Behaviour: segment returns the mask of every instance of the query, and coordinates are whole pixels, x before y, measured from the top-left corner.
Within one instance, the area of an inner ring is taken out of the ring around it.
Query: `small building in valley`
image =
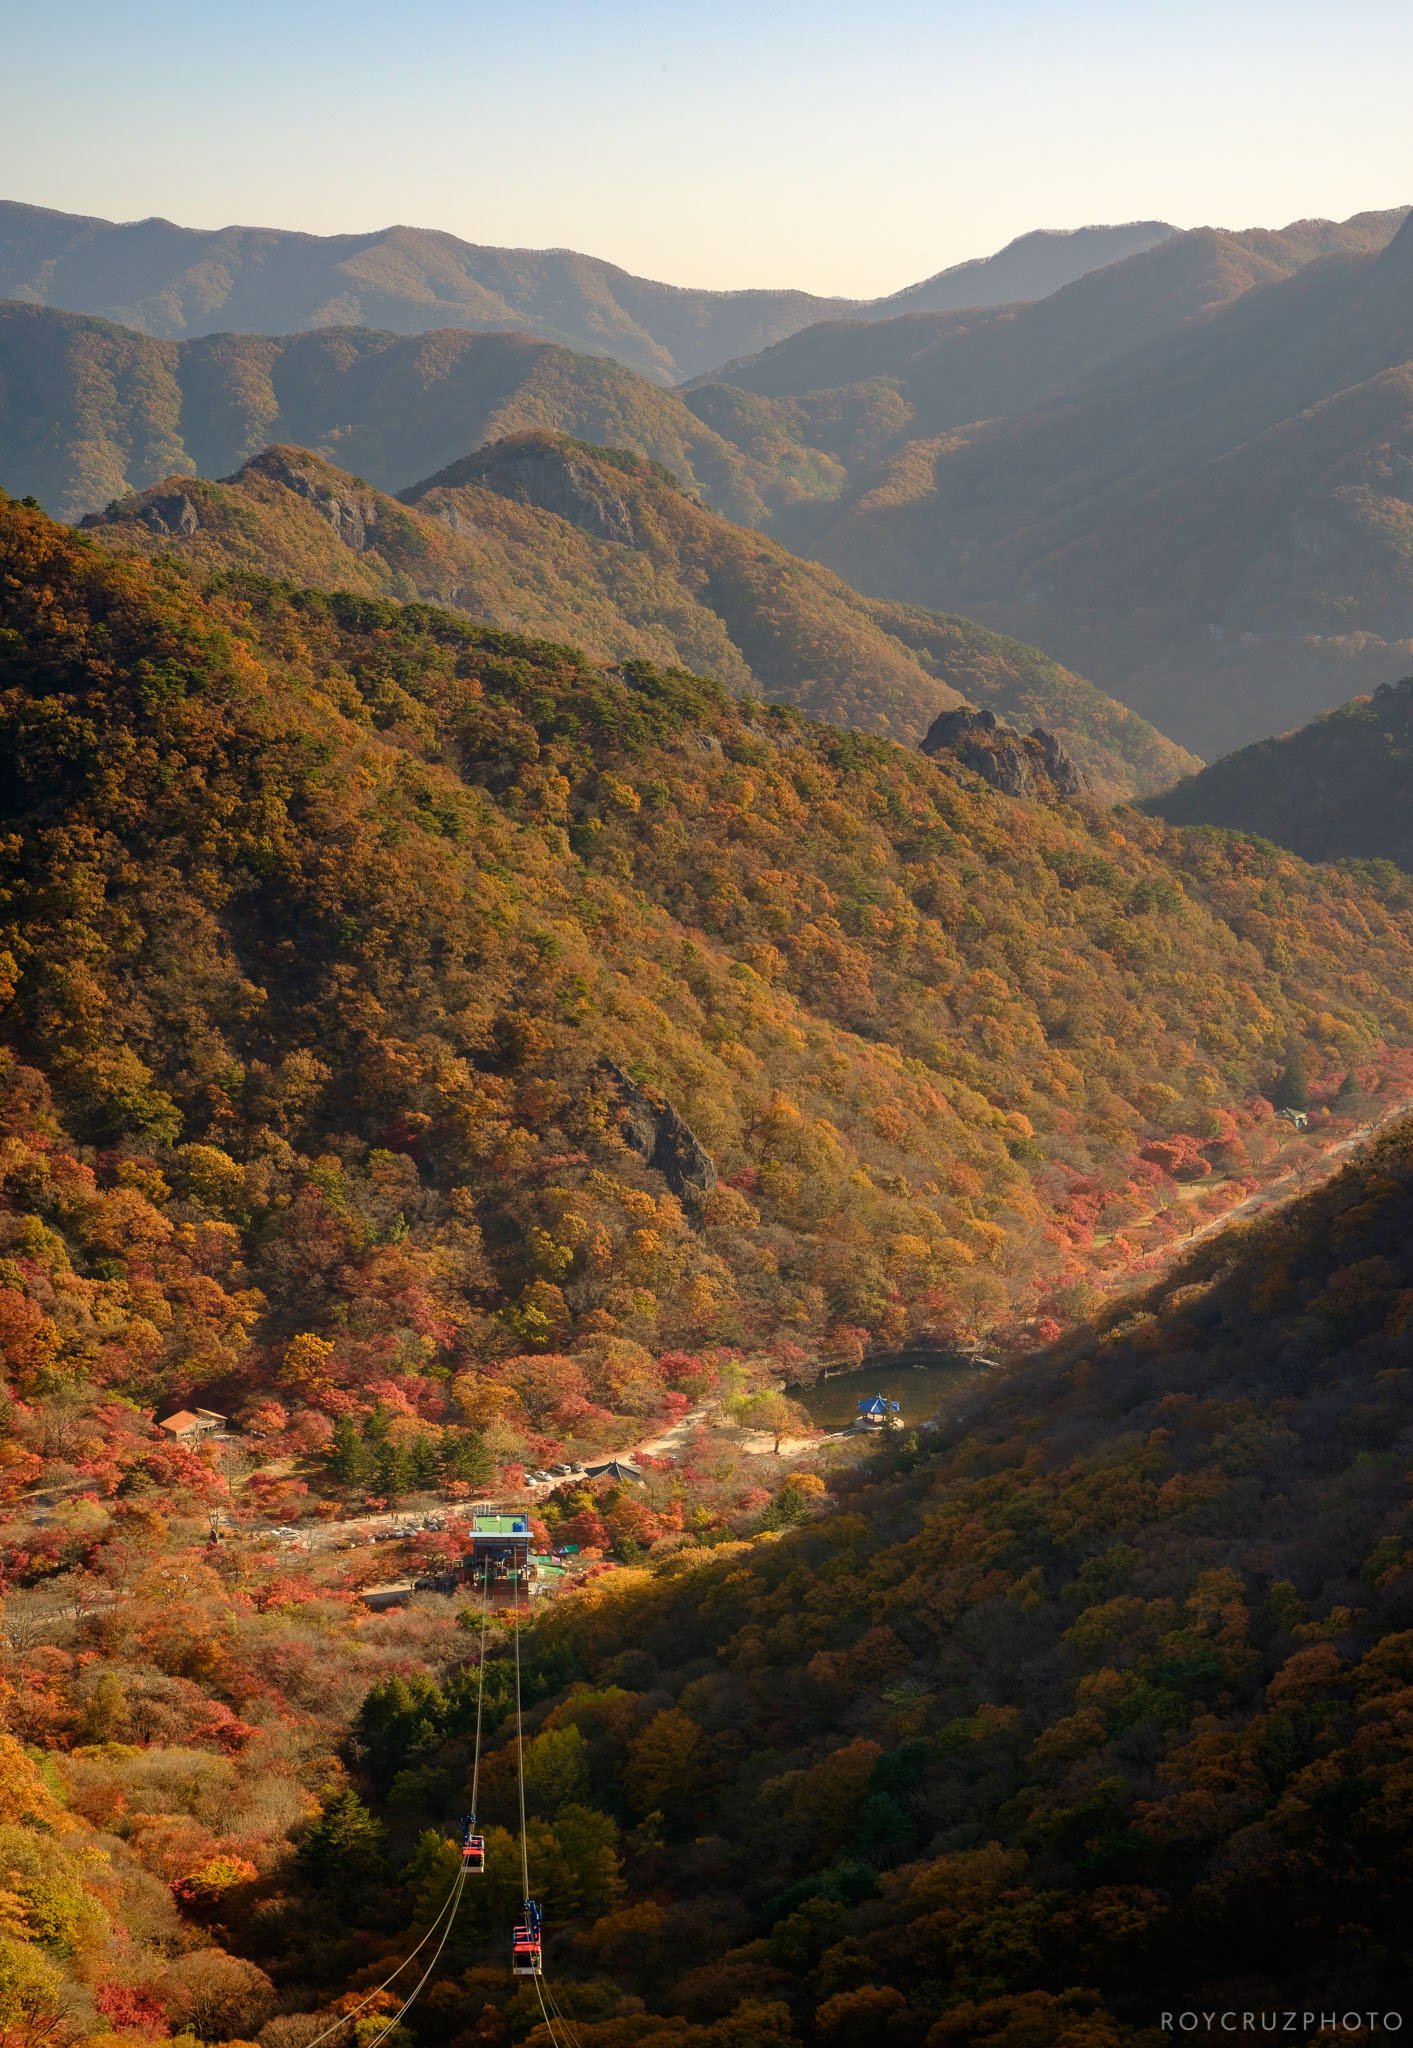
[[[612,1459],[585,1468],[585,1477],[590,1480],[607,1479],[619,1483],[645,1484],[642,1471],[622,1460]]]
[[[469,1549],[463,1559],[464,1576],[471,1590],[487,1593],[492,1604],[513,1604],[519,1599],[519,1588],[536,1576],[531,1554],[531,1531],[528,1515],[512,1513],[484,1513],[474,1516]]]
[[[202,1408],[180,1410],[161,1420],[157,1426],[172,1439],[184,1443],[215,1435],[223,1434],[228,1430],[229,1420],[224,1414]]]
[[[362,1589],[359,1596],[364,1605],[373,1612],[381,1612],[410,1603],[415,1589],[412,1581],[404,1580],[379,1584]]]

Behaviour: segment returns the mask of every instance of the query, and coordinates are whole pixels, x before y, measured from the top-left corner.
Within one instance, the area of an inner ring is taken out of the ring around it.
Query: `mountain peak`
[[[1405,214],[1400,225],[1384,247],[1378,259],[1380,269],[1388,270],[1413,268],[1413,208]]]
[[[1166,222],[1146,221],[1115,225],[1091,225],[1073,229],[1036,229],[1021,235],[990,257],[969,260],[859,309],[867,318],[890,317],[904,313],[958,310],[1029,301],[1045,297],[1093,271],[1145,252],[1181,232]]]

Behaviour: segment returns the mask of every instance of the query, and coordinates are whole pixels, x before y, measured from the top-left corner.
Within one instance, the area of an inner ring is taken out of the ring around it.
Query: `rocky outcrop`
[[[666,1180],[673,1193],[679,1196],[709,1193],[718,1182],[714,1162],[675,1108],[657,1091],[637,1083],[614,1062],[605,1058],[599,1062],[598,1074],[607,1087],[612,1117],[621,1140]]]
[[[350,478],[336,489],[318,469],[305,468],[296,454],[279,447],[270,447],[246,464],[241,474],[263,475],[312,505],[351,550],[362,554],[375,544],[380,515],[376,492],[359,490]]]
[[[144,523],[154,534],[173,537],[187,537],[196,532],[200,524],[197,506],[186,493],[168,492],[150,496],[143,502],[140,515]]]
[[[1072,798],[1084,794],[1086,785],[1076,765],[1053,733],[1039,726],[1024,734],[1002,722],[993,711],[961,707],[938,714],[920,745],[931,758],[948,753],[982,777],[994,790],[1015,797]]]
[[[637,536],[629,500],[605,473],[603,452],[594,457],[560,436],[534,432],[510,436],[474,453],[429,481],[433,484],[451,485],[480,484],[507,498],[562,517],[586,533],[600,539],[635,547]],[[638,458],[628,458],[635,468]]]

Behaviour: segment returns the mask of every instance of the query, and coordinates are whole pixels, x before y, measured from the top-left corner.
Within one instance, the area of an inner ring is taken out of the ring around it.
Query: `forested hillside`
[[[918,307],[994,304],[1042,296],[1095,267],[1120,259],[1174,232],[1160,222],[1027,235],[992,257],[962,264],[870,305],[791,290],[700,291],[658,283],[573,251],[505,249],[473,245],[447,233],[400,225],[360,235],[320,236],[241,226],[199,232],[159,219],[120,223],[0,201],[0,297],[98,315],[151,335],[173,339],[235,330],[278,335],[317,327],[367,325],[406,334],[442,327],[516,331],[610,356],[663,381],[676,381],[848,309],[880,317]]]
[[[645,458],[540,432],[495,443],[393,499],[302,449],[267,449],[221,483],[176,476],[118,503],[88,526],[107,546],[181,559],[202,574],[251,569],[307,585],[436,600],[495,626],[576,644],[598,659],[647,659],[683,667],[764,699],[788,702],[841,723],[917,742],[940,709],[966,701],[1057,732],[1101,801],[1159,789],[1197,764],[1131,713],[1030,648],[959,619],[861,598],[832,574],[709,512]]]
[[[396,2010],[380,1983],[445,1898],[475,1712],[475,1614],[448,1600],[372,1615],[355,1598],[370,1562],[282,1549],[276,1517],[315,1531],[338,1504],[436,1489],[453,1505],[534,1461],[613,1448],[665,1419],[915,1335],[1019,1343],[1058,1334],[1106,1282],[1185,1229],[1184,1187],[1271,1170],[1282,1139],[1269,1099],[1359,1103],[1413,1041],[1413,885],[1393,870],[1316,870],[1271,847],[1119,812],[998,795],[954,758],[820,724],[647,661],[607,665],[428,606],[226,572],[203,595],[178,565],[117,558],[26,504],[0,502],[0,1533],[5,1701],[18,1746],[0,1759],[0,2022],[21,2046],[307,2048],[327,2025]],[[1387,1728],[1404,1674],[1401,1378],[1406,1161],[1400,1142],[1230,1268],[1215,1247],[1175,1292],[1025,1376],[938,1457],[907,1451],[883,1488],[850,1496],[847,1468],[763,1488],[700,1440],[649,1488],[560,1489],[540,1530],[666,1565],[603,1604],[580,1591],[527,1644],[529,1849],[550,1916],[550,1972],[587,2048],[627,2048],[666,2029],[688,2048],[938,2041],[1121,2042],[1156,1992],[1228,1994],[1240,1922],[1254,1998],[1297,1927],[1311,1978],[1343,1990],[1340,1957],[1306,1931],[1312,1850],[1366,1994],[1405,1966],[1398,1762]],[[538,2022],[507,1990],[501,1942],[522,1889],[512,1842],[511,1665],[498,1629],[486,1687],[488,1877],[419,2006],[413,2048],[506,2048]],[[188,1445],[152,1428],[152,1413],[195,1401],[238,1420],[231,1441]],[[452,1531],[421,1538],[423,1562],[459,1554]]]
[[[12,9],[0,57],[17,189],[133,219],[0,200],[0,2048],[1213,2048],[1390,2048],[1408,2029],[1413,1960],[1413,205],[1231,228],[1112,217],[1171,203],[1185,222],[1395,200],[1413,12],[1306,9],[650,6],[159,7]],[[564,242],[728,287],[664,283]],[[543,245],[481,245],[419,219]]]
[[[838,468],[778,437],[757,459],[702,424],[677,395],[616,363],[517,334],[442,330],[406,337],[366,328],[328,328],[291,336],[220,334],[183,342],[155,339],[91,317],[0,301],[0,482],[12,495],[35,494],[54,516],[74,519],[177,472],[223,477],[271,442],[307,446],[392,492],[427,477],[467,450],[508,434],[547,426],[599,444],[631,448],[662,464],[732,518],[756,525],[768,518],[768,499],[837,486]]]
[[[7,1040],[17,1056],[15,1114],[40,1148],[62,1141],[104,1190],[130,1168],[134,1242],[62,1254],[60,1276],[114,1260],[112,1311],[79,1313],[74,1339],[105,1381],[157,1390],[258,1382],[303,1331],[331,1345],[345,1387],[380,1368],[442,1374],[528,1349],[775,1344],[835,1351],[921,1327],[981,1329],[1043,1313],[1129,1223],[1178,1229],[1177,1177],[1243,1167],[1267,1142],[1254,1101],[1297,1057],[1314,1086],[1413,1038],[1409,885],[1310,870],[1291,858],[1150,822],[998,797],[958,765],[729,698],[719,686],[640,665],[611,669],[429,609],[234,579],[209,603],[12,505],[4,513]],[[717,1186],[678,1186],[625,1151],[605,1058],[662,1094],[711,1156]],[[125,1257],[159,1240],[186,1273],[185,1229],[207,1222],[225,1248],[166,1339],[136,1335]]]
[[[1337,1181],[1253,1228],[1205,1247],[1176,1274],[868,1466],[798,1481],[750,1539],[716,1545],[681,1530],[650,1563],[569,1596],[535,1624],[522,1649],[529,1871],[546,1910],[546,1985],[584,2048],[733,2048],[999,2043],[1009,2048],[1151,2048],[1166,2011],[1290,2012],[1292,2039],[1318,2041],[1320,2012],[1397,2013],[1410,1965],[1406,1726],[1413,1680],[1413,1537],[1408,1502],[1413,1133],[1405,1123]],[[31,2028],[23,2043],[179,2040],[301,2048],[345,2016],[384,2024],[397,1999],[377,1989],[430,1925],[456,1870],[453,1818],[467,1802],[479,1698],[477,1613],[360,1616],[345,1592],[259,1547],[191,1547],[216,1471],[146,1442],[114,1399],[99,1443],[72,1406],[26,1387],[9,1423],[37,1446],[41,1426],[70,1432],[35,1468],[81,1459],[91,1490],[51,1526],[4,1522],[12,1722],[44,1764],[5,1748],[0,1811],[9,1892],[0,1994]],[[477,1798],[489,1855],[406,2029],[416,2048],[553,2040],[532,1994],[505,1971],[505,1931],[520,1902],[514,1657],[499,1625],[491,1633]]]
[[[1295,732],[1260,742],[1226,757],[1151,800],[1150,808],[1175,823],[1213,825],[1261,835],[1312,860],[1387,860],[1413,870],[1413,677],[1350,703]]]

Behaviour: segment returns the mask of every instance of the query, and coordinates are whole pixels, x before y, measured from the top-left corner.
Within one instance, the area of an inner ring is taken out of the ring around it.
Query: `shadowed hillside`
[[[1413,678],[1358,699],[1291,734],[1263,741],[1222,759],[1149,802],[1147,808],[1175,823],[1212,825],[1263,836],[1312,860],[1386,860],[1413,871]]]
[[[851,434],[861,459],[840,502],[798,507],[780,531],[866,588],[935,605],[947,604],[1038,640],[1197,749],[1209,753],[1315,712],[1406,660],[1413,629],[1405,485],[1413,331],[1413,230],[1404,227],[1384,249],[1322,258],[1273,283],[1244,279],[1241,292],[1120,353],[1104,323],[1092,330],[1103,360],[1072,359],[1065,389],[1050,345],[1016,363],[983,318],[904,366],[853,388],[770,401],[771,423],[810,439],[809,417],[826,417],[820,452],[845,461]],[[1013,336],[1085,297],[1112,298],[1139,273],[1190,259],[1194,239],[1184,237],[1013,316]],[[729,399],[704,391],[691,401],[722,431],[732,431]]]
[[[910,407],[913,437],[992,416],[1024,412],[1042,398],[1240,298],[1253,288],[1280,281],[1324,256],[1369,254],[1384,248],[1405,217],[1398,211],[1356,216],[1348,222],[1311,221],[1274,231],[1201,228],[1183,233],[1058,289],[1035,304],[931,312],[903,308],[907,317],[873,325],[842,319],[823,321],[752,359],[736,362],[688,387],[694,390],[717,380],[765,398],[804,399],[883,377],[894,379]]]

